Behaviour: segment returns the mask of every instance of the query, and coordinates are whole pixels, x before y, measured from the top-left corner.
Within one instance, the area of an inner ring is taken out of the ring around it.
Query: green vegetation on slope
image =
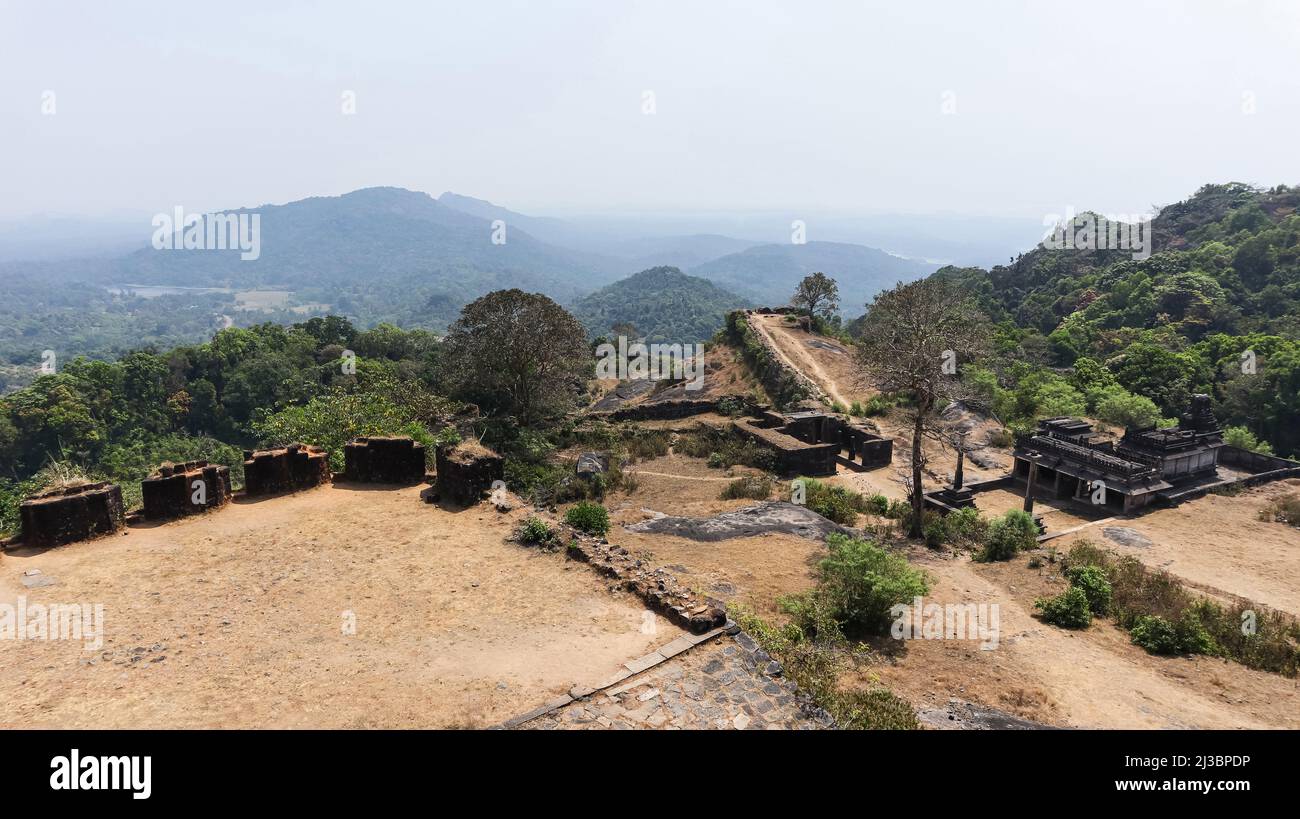
[[[743,298],[718,287],[707,280],[687,275],[674,267],[655,267],[641,272],[605,287],[579,300],[574,306],[574,313],[593,337],[617,335],[613,328],[630,325],[635,328],[637,337],[644,336],[648,343],[690,344],[705,342],[724,326],[727,312],[750,305]]]
[[[1181,415],[1195,392],[1211,394],[1218,417],[1226,426],[1240,426],[1286,455],[1300,451],[1300,243],[1300,189],[1281,186],[1266,191],[1239,184],[1207,185],[1188,200],[1163,209],[1154,220],[1155,253],[1139,261],[1127,250],[1049,250],[1039,247],[991,270],[946,267],[935,275],[956,279],[974,293],[982,309],[997,322],[995,357],[966,373],[982,390],[982,398],[1004,421],[1025,423],[1037,416],[1086,413],[1116,424],[1146,425]]]

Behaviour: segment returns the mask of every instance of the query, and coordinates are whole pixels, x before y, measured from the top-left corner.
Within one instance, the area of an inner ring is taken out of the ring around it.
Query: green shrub
[[[860,401],[856,400],[851,403],[848,415],[855,417],[865,417],[866,413],[864,406]]]
[[[1178,636],[1174,626],[1163,617],[1152,615],[1140,617],[1137,621],[1130,632],[1132,642],[1153,654],[1171,655],[1179,653],[1180,649]]]
[[[578,530],[591,535],[602,536],[608,532],[610,524],[607,510],[602,505],[585,501],[581,501],[566,511],[565,518],[566,523]]]
[[[959,549],[975,549],[985,542],[989,523],[975,507],[967,507],[949,513],[939,518],[937,523],[933,528],[933,534],[926,533],[927,544],[934,546],[948,544]]]
[[[813,511],[835,522],[845,526],[854,526],[859,513],[866,512],[868,508],[867,500],[861,495],[845,487],[831,485],[819,480],[805,477],[797,479],[803,483],[805,498],[805,505]]]
[[[746,498],[747,499],[765,500],[772,494],[774,484],[769,476],[745,476],[730,482],[721,493],[720,497],[725,500]]]
[[[1113,593],[1112,587],[1104,570],[1097,566],[1075,565],[1066,569],[1065,574],[1071,585],[1081,589],[1087,598],[1090,611],[1095,616],[1105,616],[1109,611]]]
[[[748,404],[742,397],[734,396],[725,396],[718,401],[718,413],[733,417],[746,414],[749,410]]]
[[[883,495],[878,493],[867,497],[865,502],[866,506],[866,513],[883,517],[888,515],[890,504],[890,500]]]
[[[912,513],[912,508],[910,502],[905,500],[889,501],[886,513],[886,517],[898,521],[905,521],[910,520]]]
[[[818,566],[819,584],[831,605],[838,621],[847,626],[866,631],[875,631],[887,627],[891,621],[889,610],[895,604],[910,603],[914,597],[926,595],[929,587],[925,575],[910,565],[905,558],[890,553],[877,544],[836,533],[827,538],[828,555]]]
[[[917,730],[920,726],[914,709],[909,703],[882,686],[860,691],[855,690],[836,693],[832,707],[827,709],[835,716],[840,727],[851,730]]]
[[[518,539],[522,542],[537,545],[548,543],[554,536],[552,529],[544,520],[535,516],[530,516],[523,523],[518,532]]]
[[[847,641],[830,611],[825,596],[814,591],[781,600],[784,609],[797,612],[794,620],[783,626],[772,626],[737,603],[729,604],[729,613],[764,650],[781,662],[784,675],[830,714],[840,728],[872,730],[912,730],[920,727],[911,705],[879,685],[863,690],[844,689],[840,681],[865,652]]]
[[[868,399],[867,403],[863,406],[861,415],[865,417],[875,417],[884,415],[888,412],[895,402],[883,394],[879,394]]]
[[[706,463],[709,468],[723,468],[727,466],[727,464],[722,454],[718,452],[713,452],[709,454]]]
[[[924,541],[928,547],[937,548],[947,543],[947,530],[945,524],[944,516],[935,512],[927,512],[923,518],[922,528]]]
[[[1183,652],[1193,654],[1218,655],[1220,650],[1200,615],[1203,610],[1201,606],[1193,605],[1184,610],[1175,627],[1180,648]],[[1211,611],[1218,608],[1214,606]]]
[[[1083,590],[1075,586],[1070,586],[1066,591],[1056,597],[1035,600],[1035,608],[1041,611],[1043,621],[1063,627],[1074,629],[1085,628],[1091,623],[1091,613],[1087,597]]]
[[[1037,543],[1038,530],[1031,516],[1021,510],[1010,510],[1001,517],[996,519],[988,525],[983,549],[975,556],[976,560],[982,562],[1009,560],[1020,551],[1034,548]]]
[[[1290,615],[1244,601],[1226,607],[1214,601],[1199,597],[1185,588],[1179,580],[1163,570],[1150,569],[1131,556],[1121,556],[1085,541],[1074,545],[1065,561],[1067,574],[1079,571],[1082,566],[1095,567],[1105,572],[1113,591],[1109,613],[1120,626],[1132,633],[1138,627],[1139,644],[1164,653],[1195,653],[1226,657],[1249,667],[1294,677],[1300,669],[1300,623]],[[1168,638],[1166,626],[1173,631],[1173,639]]]

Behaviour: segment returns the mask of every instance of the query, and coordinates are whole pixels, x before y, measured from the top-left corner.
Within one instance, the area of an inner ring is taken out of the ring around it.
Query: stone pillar
[[[964,448],[959,445],[958,450],[958,455],[953,484],[953,490],[961,490],[963,486]]]
[[[1023,511],[1032,516],[1034,504],[1034,493],[1038,470],[1038,463],[1030,460]]]

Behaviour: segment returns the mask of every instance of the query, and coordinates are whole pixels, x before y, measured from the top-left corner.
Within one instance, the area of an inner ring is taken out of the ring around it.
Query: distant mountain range
[[[595,333],[616,321],[632,321],[641,330],[672,339],[710,336],[720,313],[739,305],[786,304],[801,277],[818,270],[839,279],[843,312],[851,318],[877,290],[926,275],[935,267],[853,244],[811,242],[805,245],[769,244],[714,233],[638,234],[635,218],[612,222],[535,217],[450,191],[438,197],[395,187],[376,187],[345,194],[228,211],[226,215],[257,214],[260,221],[260,256],[241,260],[239,250],[166,250],[147,244],[153,229],[144,216],[98,235],[88,227],[84,242],[60,241],[60,232],[80,223],[46,219],[0,225],[0,277],[11,296],[0,309],[0,363],[28,363],[44,349],[57,347],[62,356],[110,356],[143,344],[175,344],[202,340],[218,326],[295,321],[320,313],[342,314],[364,328],[382,322],[442,331],[472,299],[496,289],[516,288],[543,293],[579,311]],[[596,292],[631,276],[625,286]],[[649,277],[640,272],[673,267]]]
[[[878,250],[857,245],[828,242],[809,242],[805,244],[767,244],[725,256],[691,268],[690,273],[769,306],[787,304],[798,282],[805,276],[819,271],[836,280],[840,291],[840,308],[843,315],[850,317],[862,314],[868,301],[877,293],[898,284],[923,278],[938,269],[939,265],[902,258]]]
[[[593,336],[610,335],[614,325],[626,324],[636,327],[633,337],[644,336],[649,343],[659,342],[688,344],[705,341],[721,328],[729,311],[753,305],[752,301],[722,289],[705,279],[686,275],[675,267],[662,266],[646,270],[607,286],[579,300],[571,309]]]

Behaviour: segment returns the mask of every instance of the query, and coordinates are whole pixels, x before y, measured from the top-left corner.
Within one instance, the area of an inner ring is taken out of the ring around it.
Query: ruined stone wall
[[[591,413],[595,417],[604,417],[611,421],[670,420],[718,411],[718,401],[706,399],[678,399],[659,402],[645,403],[623,408],[606,413]]]
[[[744,419],[733,420],[733,427],[741,434],[755,441],[773,452],[776,459],[776,472],[785,475],[804,475],[808,476],[829,475],[835,473],[835,460],[840,448],[839,443],[806,443],[775,429],[766,428]]]
[[[231,499],[231,486],[228,466],[210,464],[205,460],[177,464],[163,463],[155,474],[141,482],[144,518],[154,520],[164,520],[182,516],[225,505]],[[196,497],[202,498],[200,503],[195,502]]]
[[[589,536],[563,524],[569,558],[588,563],[601,574],[618,582],[623,589],[640,597],[648,608],[664,616],[675,624],[698,635],[723,626],[726,622],[725,608],[721,602],[698,597],[664,568],[651,569],[624,548],[610,544],[604,539]]]
[[[786,365],[766,335],[748,326],[754,314],[762,311],[738,310],[727,315],[727,334],[732,343],[740,349],[746,361],[757,376],[774,403],[782,407],[810,398],[818,401],[829,400],[823,390],[800,372]]]
[[[21,540],[26,545],[44,548],[83,540],[116,532],[125,526],[125,515],[120,486],[104,482],[48,491],[29,498],[20,504]]]
[[[504,461],[502,457],[480,445],[467,445],[463,443],[455,446],[439,448],[436,453],[437,496],[449,499],[462,506],[469,506],[478,503],[489,490],[493,481],[504,480]]]
[[[293,444],[285,448],[245,452],[244,470],[246,495],[255,496],[305,489],[329,483],[331,479],[327,452],[318,447],[301,444]]]
[[[1289,470],[1300,470],[1300,462],[1290,460],[1276,456],[1257,453],[1234,446],[1226,444],[1218,449],[1219,462],[1228,465],[1243,469],[1254,474],[1258,474]]]
[[[876,467],[887,466],[892,462],[893,440],[876,434],[872,431],[858,425],[845,425],[840,428],[840,440],[849,460],[857,460],[865,467]]]
[[[423,481],[426,471],[426,454],[424,445],[408,437],[363,437],[345,445],[344,451],[345,461],[344,479],[348,481],[402,484]]]

